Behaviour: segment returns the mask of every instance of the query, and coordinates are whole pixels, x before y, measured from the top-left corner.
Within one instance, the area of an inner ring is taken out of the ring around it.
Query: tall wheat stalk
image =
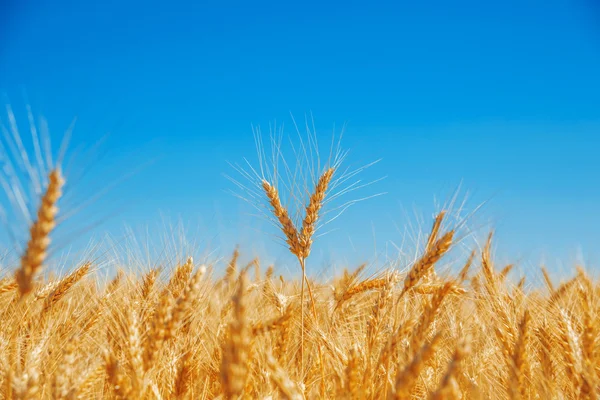
[[[329,185],[335,172],[335,168],[328,168],[320,177],[306,207],[301,231],[299,232],[290,218],[287,210],[281,203],[277,189],[264,179],[262,185],[266,195],[272,208],[273,213],[278,220],[281,228],[284,234],[291,253],[296,256],[301,268],[302,273],[301,294],[301,355],[302,365],[304,365],[304,285],[308,288],[312,311],[316,321],[318,319],[314,298],[311,287],[306,274],[306,260],[310,254],[313,242],[313,238],[319,218],[319,213],[323,205]]]

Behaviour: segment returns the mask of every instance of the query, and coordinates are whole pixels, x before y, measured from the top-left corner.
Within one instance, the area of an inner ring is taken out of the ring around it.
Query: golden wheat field
[[[125,266],[107,283],[98,276],[93,260],[68,267],[64,276],[55,276],[44,271],[52,233],[59,216],[63,185],[69,181],[58,164],[49,171],[34,222],[29,227],[29,240],[16,264],[7,266],[0,281],[0,391],[2,399],[238,399],[387,399],[596,399],[599,392],[600,366],[598,314],[600,287],[581,267],[573,266],[574,276],[554,283],[544,268],[545,286],[526,288],[523,279],[516,284],[507,278],[512,266],[498,265],[494,261],[492,234],[484,245],[466,253],[462,269],[450,274],[444,267],[445,258],[458,241],[456,232],[447,221],[446,209],[435,216],[419,254],[407,264],[383,266],[376,274],[366,274],[365,265],[350,267],[341,274],[317,281],[305,272],[323,207],[341,170],[336,161],[319,168],[303,202],[301,218],[293,218],[270,174],[255,181],[250,191],[261,198],[297,263],[295,278],[284,278],[276,265],[262,265],[259,259],[242,264],[237,250],[221,265],[201,265],[184,255],[173,269],[158,268],[135,272]]]

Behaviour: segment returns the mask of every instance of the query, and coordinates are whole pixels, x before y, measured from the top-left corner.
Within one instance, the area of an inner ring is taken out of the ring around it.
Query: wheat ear
[[[268,198],[274,214],[277,218],[286,237],[286,241],[292,254],[296,255],[298,258],[302,254],[298,238],[298,233],[290,217],[286,208],[282,206],[277,189],[266,181],[263,180],[262,185],[265,192]]]
[[[315,190],[310,199],[302,225],[302,230],[299,236],[299,242],[301,250],[301,257],[305,258],[309,257],[312,244],[312,238],[316,229],[316,223],[319,217],[319,213],[322,207],[329,184],[333,176],[334,168],[328,168],[318,180]]]
[[[426,246],[426,252],[430,250],[436,241],[441,227],[442,222],[445,216],[446,211],[441,211],[435,218],[432,227]]]
[[[449,231],[436,241],[413,266],[404,280],[404,285],[400,296],[401,296],[416,285],[422,277],[428,274],[428,273],[442,256],[448,251],[452,243],[454,231]]]
[[[50,243],[49,235],[56,224],[55,218],[58,211],[56,204],[62,193],[61,191],[64,184],[60,169],[56,168],[49,175],[49,183],[38,210],[37,219],[32,225],[30,229],[30,239],[21,260],[21,265],[15,274],[15,280],[17,281],[21,298],[31,292],[33,288],[33,280],[35,275],[40,269],[46,258],[47,253],[47,249]]]
[[[62,280],[61,280],[57,286],[45,299],[42,313],[46,313],[55,304],[62,298],[64,297],[68,290],[84,277],[89,271],[91,263],[87,262],[80,267]]]

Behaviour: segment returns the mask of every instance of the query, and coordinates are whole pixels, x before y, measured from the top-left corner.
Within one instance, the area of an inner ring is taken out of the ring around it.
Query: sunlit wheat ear
[[[240,249],[236,248],[233,253],[232,257],[226,268],[225,280],[230,287],[235,282],[237,275],[237,266],[239,258],[239,250]]]
[[[553,293],[555,289],[551,279],[547,270],[543,265],[541,268],[544,280],[545,283],[551,295]]]
[[[84,277],[88,272],[91,266],[91,263],[87,262],[80,267],[69,275],[60,281],[56,288],[45,298],[43,309],[43,313],[48,312],[54,304],[64,297],[68,290]]]
[[[286,241],[292,254],[296,255],[297,257],[301,257],[302,251],[299,242],[298,233],[290,217],[286,208],[282,206],[277,189],[264,179],[262,185],[262,186],[268,198],[274,214],[277,218],[286,237]]]
[[[39,271],[46,258],[47,253],[47,249],[50,243],[49,235],[55,226],[55,220],[58,210],[56,204],[62,193],[62,189],[64,181],[59,168],[52,170],[49,176],[49,183],[38,210],[37,219],[32,225],[30,229],[30,239],[21,260],[21,265],[15,274],[15,278],[19,286],[19,291],[21,298],[32,291],[35,274]]]
[[[486,289],[491,296],[495,295],[497,288],[497,277],[495,272],[491,254],[491,247],[493,235],[493,231],[489,233],[487,241],[481,254],[481,263],[483,274],[485,278],[485,283]]]
[[[432,227],[425,249],[425,253],[429,252],[435,244],[438,238],[438,235],[441,228],[442,223],[447,212],[443,210],[435,217]],[[424,279],[430,280],[436,276],[434,269],[428,269],[425,274]]]
[[[185,263],[177,266],[170,279],[169,282],[161,294],[170,295],[174,298],[179,297],[185,288],[188,281],[192,272],[194,266],[192,257],[188,257]]]
[[[425,276],[434,266],[439,260],[449,249],[452,243],[454,232],[450,230],[434,243],[429,249],[414,265],[409,272],[405,279],[403,288],[401,294],[402,295],[415,286],[423,276]]]
[[[312,238],[315,232],[317,223],[319,216],[319,212],[323,205],[328,188],[334,173],[334,168],[328,168],[319,179],[314,192],[311,197],[308,205],[306,208],[306,214],[302,226],[302,230],[299,236],[299,242],[301,250],[301,257],[306,258],[309,256],[312,244]]]
[[[461,270],[458,275],[457,282],[459,283],[463,283],[466,279],[467,281],[468,277],[469,271],[473,262],[474,261],[476,252],[473,250],[470,255],[465,264]]]
[[[433,225],[428,240],[425,251],[429,251],[436,241],[444,218],[446,213],[446,211],[442,211],[435,217]]]
[[[142,281],[141,292],[140,292],[142,300],[146,301],[149,297],[155,284],[157,278],[159,273],[159,270],[155,268],[150,271],[146,273]]]

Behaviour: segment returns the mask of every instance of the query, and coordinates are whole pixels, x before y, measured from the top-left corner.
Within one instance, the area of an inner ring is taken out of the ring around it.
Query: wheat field
[[[49,171],[35,220],[29,227],[29,239],[17,264],[5,269],[0,282],[0,394],[2,399],[307,399],[320,398],[363,399],[596,399],[599,392],[600,366],[598,318],[600,285],[581,267],[573,266],[573,277],[554,283],[544,268],[545,286],[526,288],[524,279],[515,284],[507,277],[513,266],[495,265],[492,234],[484,245],[467,253],[461,269],[451,274],[444,268],[445,258],[458,241],[456,231],[445,223],[446,209],[434,217],[420,254],[410,263],[382,268],[375,274],[365,274],[365,264],[326,279],[313,279],[306,271],[316,230],[340,166],[334,161],[321,169],[301,207],[302,215],[296,219],[281,199],[277,185],[266,176],[254,182],[253,192],[260,196],[299,267],[294,278],[283,278],[276,265],[263,266],[258,258],[242,265],[237,249],[223,265],[199,265],[190,257],[183,257],[172,271],[159,268],[138,272],[124,268],[105,284],[100,278],[92,261],[70,266],[65,276],[55,277],[44,272],[65,181],[59,165]]]

